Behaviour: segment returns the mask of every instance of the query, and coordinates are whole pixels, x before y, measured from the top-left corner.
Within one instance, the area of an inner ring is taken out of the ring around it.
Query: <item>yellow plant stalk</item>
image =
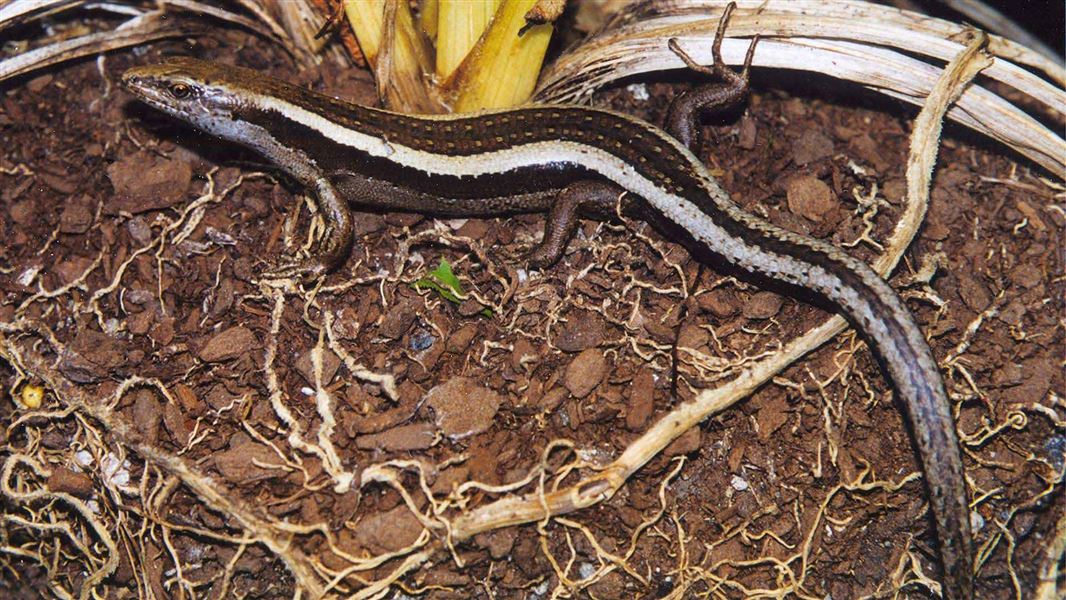
[[[345,14],[354,33],[365,58],[372,67],[376,64],[380,46],[384,16],[384,8],[385,0],[346,0],[343,6]]]
[[[379,96],[390,109],[421,113],[436,113],[443,111],[425,76],[432,65],[432,49],[427,39],[416,25],[406,0],[345,0],[344,7],[346,16],[352,27],[364,55],[374,71]]]
[[[440,5],[439,0],[423,0],[419,7],[419,20],[423,31],[432,42],[436,43],[438,31],[439,9]]]
[[[489,28],[445,85],[455,99],[452,107],[454,112],[466,112],[519,105],[527,101],[536,83],[552,31],[552,25],[546,24],[527,27],[525,16],[538,0],[503,0]]]
[[[438,15],[437,32],[436,74],[439,81],[446,81],[460,65],[481,37],[487,26],[493,19],[502,0],[439,0],[435,2],[431,0],[425,4],[437,4]],[[429,7],[423,6],[424,12]]]

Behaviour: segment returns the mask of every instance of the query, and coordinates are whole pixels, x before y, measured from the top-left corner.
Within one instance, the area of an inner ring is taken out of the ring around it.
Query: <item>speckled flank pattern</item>
[[[322,193],[332,193],[327,181],[330,173],[345,172],[407,190],[398,204],[383,200],[376,205],[448,213],[459,209],[474,214],[547,210],[551,197],[545,194],[579,178],[605,178],[643,199],[649,209],[669,219],[714,252],[743,269],[816,291],[836,304],[868,338],[881,356],[910,418],[920,452],[940,541],[948,598],[972,597],[972,546],[965,482],[950,405],[935,361],[921,331],[898,295],[868,266],[829,244],[789,232],[742,211],[687,148],[654,126],[619,113],[573,106],[539,106],[473,115],[418,117],[352,105],[243,70],[184,60],[168,65],[135,69],[129,77],[154,78],[157,85],[131,86],[151,103],[206,130],[255,149]],[[220,107],[215,115],[192,114],[157,89],[171,80],[186,82]]]

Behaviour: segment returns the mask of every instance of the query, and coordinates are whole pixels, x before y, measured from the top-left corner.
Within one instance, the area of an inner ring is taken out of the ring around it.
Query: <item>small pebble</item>
[[[431,347],[435,340],[433,335],[426,331],[419,331],[412,335],[409,341],[409,346],[412,351],[419,352]]]
[[[642,101],[646,101],[650,98],[646,85],[642,83],[635,83],[627,86],[626,89],[635,100]]]

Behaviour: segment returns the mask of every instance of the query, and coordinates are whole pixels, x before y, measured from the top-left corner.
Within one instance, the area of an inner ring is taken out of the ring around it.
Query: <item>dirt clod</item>
[[[191,432],[185,421],[185,418],[179,406],[173,403],[168,403],[164,406],[162,417],[164,426],[172,438],[180,447],[184,447],[189,441]]]
[[[93,212],[89,206],[80,201],[70,203],[66,206],[60,216],[60,232],[67,234],[76,234],[85,233],[91,225],[93,220]]]
[[[333,352],[327,348],[322,350],[322,365],[321,384],[326,385],[332,382],[340,366],[341,362],[340,358]],[[296,362],[294,366],[308,384],[314,385],[315,381],[312,353],[313,349],[304,353]]]
[[[386,512],[372,515],[360,521],[356,526],[354,532],[354,540],[358,547],[377,554],[388,552],[393,552],[411,544],[416,540],[423,528],[421,524],[406,505],[400,505]]]
[[[227,450],[217,453],[213,457],[214,466],[219,470],[224,478],[231,483],[241,485],[285,475],[285,471],[281,470],[283,463],[276,453],[268,447],[253,440],[243,433],[239,433],[231,439]]]
[[[832,155],[834,151],[834,145],[832,140],[824,134],[817,130],[807,130],[792,144],[792,159],[794,163],[801,166],[828,157]]]
[[[607,367],[607,362],[602,352],[593,347],[583,351],[575,357],[567,367],[564,382],[566,387],[575,398],[583,398],[593,391],[601,381],[606,373]]]
[[[150,390],[145,389],[136,391],[135,398],[133,409],[134,425],[141,435],[144,443],[154,444],[158,441],[160,425],[162,415],[160,403],[155,393]]]
[[[537,404],[543,412],[550,413],[556,410],[569,395],[568,389],[561,387],[554,387],[546,392],[538,399]]]
[[[226,361],[242,355],[259,347],[256,337],[251,331],[243,326],[235,326],[220,332],[211,338],[198,354],[199,359],[209,363]]]
[[[739,311],[739,303],[734,294],[726,290],[716,289],[699,295],[697,299],[701,309],[708,311],[716,317],[721,318],[731,317]]]
[[[82,472],[76,472],[64,467],[56,467],[52,472],[48,479],[47,485],[51,491],[56,492],[68,493],[76,497],[83,499],[87,499],[92,496],[94,488],[92,479],[86,474]]]
[[[783,304],[783,300],[781,296],[772,292],[758,292],[751,297],[748,303],[744,305],[742,312],[744,316],[753,319],[768,319],[777,315],[780,311]]]
[[[807,176],[801,176],[790,180],[787,186],[787,201],[789,209],[794,213],[814,221],[821,222],[829,211],[833,210],[836,206],[831,189],[823,182],[815,177]]]
[[[414,323],[417,317],[417,312],[414,303],[410,302],[405,302],[391,308],[385,318],[382,322],[379,330],[382,336],[388,339],[400,339],[411,327]]]
[[[31,199],[27,199],[15,203],[10,206],[8,213],[13,222],[23,227],[27,227],[33,224],[38,217],[37,203]]]
[[[192,168],[189,162],[179,159],[165,158],[143,150],[128,155],[113,163],[107,169],[107,174],[115,191],[115,195],[105,208],[109,214],[117,214],[121,212],[135,214],[172,206],[183,198],[191,182]]]
[[[435,411],[437,426],[441,428],[442,432],[453,440],[458,440],[485,431],[492,426],[494,418],[504,398],[492,390],[482,386],[470,379],[460,377],[452,379],[430,390],[425,399],[425,403]]]
[[[125,364],[125,357],[118,342],[106,334],[86,328],[81,330],[68,350],[61,359],[60,368],[67,376],[76,381],[83,383],[90,383],[98,381],[107,377],[111,370]]]
[[[516,528],[507,528],[481,534],[475,536],[474,541],[488,550],[491,557],[495,560],[501,560],[509,555],[514,545],[517,533]]]
[[[579,352],[599,345],[605,337],[605,324],[601,317],[595,313],[588,311],[574,311],[568,315],[568,319],[559,332],[554,342],[557,347],[566,352]]]
[[[385,451],[409,451],[426,449],[432,446],[436,438],[436,429],[432,423],[421,422],[413,424],[396,427],[377,433],[357,437],[355,441],[358,448],[365,449],[377,449]]]
[[[683,434],[668,445],[663,451],[663,456],[668,457],[690,454],[699,450],[701,446],[701,432],[699,427],[694,427],[689,429]]]
[[[456,354],[462,354],[467,350],[477,334],[477,326],[472,323],[467,323],[453,332],[449,337],[446,344],[447,351]]]
[[[644,429],[654,410],[654,389],[655,383],[652,371],[645,369],[641,369],[635,374],[629,393],[629,400],[626,410],[626,427],[631,431],[640,431]]]

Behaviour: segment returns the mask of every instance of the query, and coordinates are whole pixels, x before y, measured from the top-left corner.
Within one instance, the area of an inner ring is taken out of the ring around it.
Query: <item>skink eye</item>
[[[174,83],[169,86],[168,91],[175,99],[182,100],[188,98],[192,91],[190,86],[182,83]]]

